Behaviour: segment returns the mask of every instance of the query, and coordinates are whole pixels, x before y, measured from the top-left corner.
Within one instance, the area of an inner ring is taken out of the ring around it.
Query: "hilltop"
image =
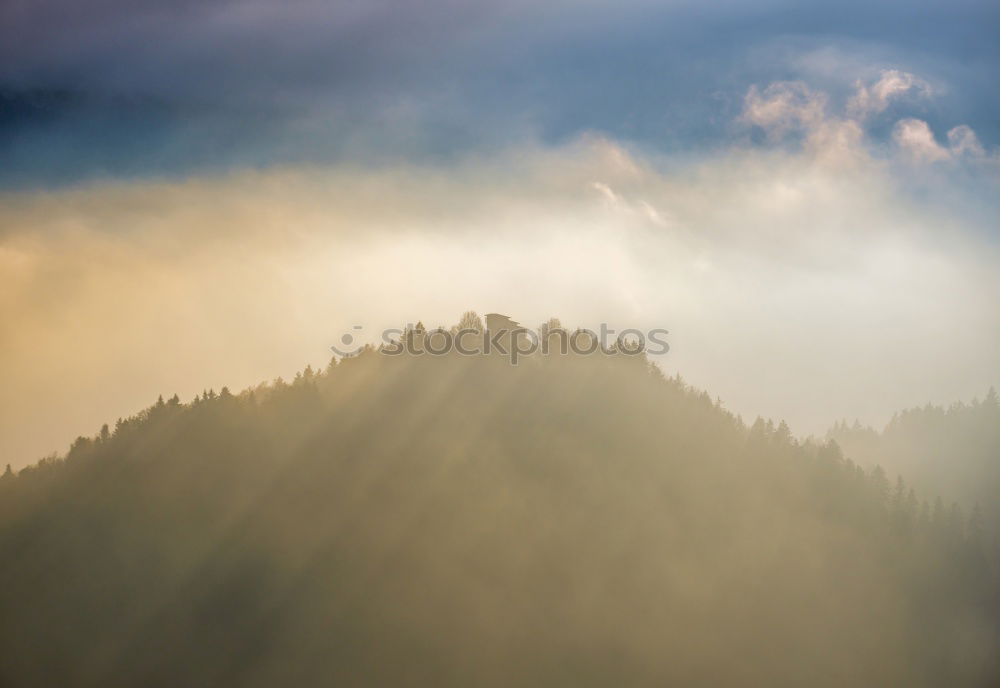
[[[175,395],[74,444],[65,456],[0,479],[0,682],[7,686],[348,685],[814,685],[979,686],[998,677],[992,661],[1000,624],[995,561],[976,526],[960,509],[924,519],[919,494],[847,459],[835,442],[799,442],[784,424],[759,419],[748,425],[705,394],[664,375],[642,355],[531,356],[514,366],[501,356],[387,356],[371,348],[317,370],[237,393],[209,391],[184,404]]]

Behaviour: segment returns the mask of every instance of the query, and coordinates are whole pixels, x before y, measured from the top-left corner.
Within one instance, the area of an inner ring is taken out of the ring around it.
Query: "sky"
[[[450,325],[467,309],[504,312],[531,326],[557,315],[566,325],[667,328],[672,351],[657,361],[745,416],[786,418],[798,434],[820,433],[841,417],[880,425],[901,407],[980,397],[1000,379],[1000,213],[1000,91],[994,81],[1000,62],[1000,7],[988,2],[548,2],[250,2],[9,0],[0,6],[0,380],[0,463],[27,464],[167,394],[189,398],[206,387],[237,389],[324,362],[341,334],[361,325],[364,338],[411,321]]]

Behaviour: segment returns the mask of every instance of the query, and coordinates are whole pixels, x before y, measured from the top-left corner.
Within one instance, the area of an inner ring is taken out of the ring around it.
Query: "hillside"
[[[845,458],[835,443],[799,443],[784,425],[759,420],[748,426],[706,395],[662,374],[641,356],[534,356],[515,366],[491,356],[385,356],[370,349],[331,366],[236,394],[207,392],[188,404],[172,397],[73,445],[66,456],[0,479],[0,685],[13,686],[523,685],[986,686],[999,677],[993,651],[1000,637],[996,562],[981,535],[958,509],[937,518],[921,514],[920,502],[934,494],[896,495],[884,471],[866,471]]]
[[[1000,401],[992,387],[983,400],[975,400],[970,403],[959,402],[946,407],[930,405],[908,409],[896,414],[881,431],[856,423],[849,425],[843,421],[835,425],[828,434],[828,438],[836,441],[846,454],[865,466],[881,465],[891,472],[905,474],[917,486],[927,492],[937,492],[945,505],[956,502],[977,514],[977,519],[994,534],[1000,534]]]

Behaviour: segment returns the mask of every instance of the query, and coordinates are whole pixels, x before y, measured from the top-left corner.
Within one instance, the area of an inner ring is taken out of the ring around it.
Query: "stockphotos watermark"
[[[462,328],[426,330],[409,325],[404,328],[387,328],[380,333],[380,344],[376,349],[381,355],[442,356],[455,354],[465,356],[487,356],[494,355],[505,357],[515,366],[522,358],[538,355],[614,355],[635,356],[645,353],[653,356],[666,354],[670,348],[665,338],[669,331],[662,328],[643,330],[630,327],[619,332],[602,322],[596,331],[584,328],[570,331],[559,328],[542,328],[540,332],[524,327],[480,330],[473,328]],[[365,328],[355,324],[350,331],[343,333],[331,350],[340,357],[351,357],[366,348],[361,338]]]

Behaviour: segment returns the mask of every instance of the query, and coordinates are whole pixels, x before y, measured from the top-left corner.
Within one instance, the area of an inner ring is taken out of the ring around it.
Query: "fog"
[[[976,0],[866,2],[577,0],[369,0],[328,3],[315,0],[9,0],[0,12],[0,686],[674,686],[881,686],[991,688],[1000,685],[1000,126],[998,5]]]
[[[651,369],[642,357],[609,354],[530,356],[514,367],[501,355],[385,355],[369,349],[318,372],[307,368],[291,380],[235,393],[208,391],[187,405],[171,397],[74,444],[64,459],[0,477],[0,608],[1,678],[11,685],[331,685],[585,685],[820,685],[992,686],[998,674],[996,554],[978,522],[959,507],[929,509],[928,494],[891,486],[882,469],[862,470],[831,443],[800,443],[783,423],[742,423],[707,396]],[[435,335],[417,328],[405,336],[419,352]]]
[[[422,319],[428,327],[451,322],[468,307],[504,312],[533,327],[556,313],[581,326],[667,328],[671,350],[656,363],[718,396],[736,413],[787,419],[797,434],[821,433],[839,417],[881,425],[899,408],[982,396],[1000,369],[1000,281],[995,270],[998,246],[988,231],[996,155],[962,144],[928,164],[903,134],[890,150],[866,140],[855,104],[834,107],[808,86],[750,89],[732,144],[698,156],[663,157],[593,134],[559,147],[528,145],[488,159],[471,156],[456,164],[294,167],[173,181],[108,182],[60,191],[9,192],[0,197],[0,378],[0,459],[20,467],[113,418],[127,415],[162,393],[189,398],[208,385],[238,388],[325,362],[344,331],[377,343],[382,329]],[[754,131],[769,137],[765,145],[752,142]]]

